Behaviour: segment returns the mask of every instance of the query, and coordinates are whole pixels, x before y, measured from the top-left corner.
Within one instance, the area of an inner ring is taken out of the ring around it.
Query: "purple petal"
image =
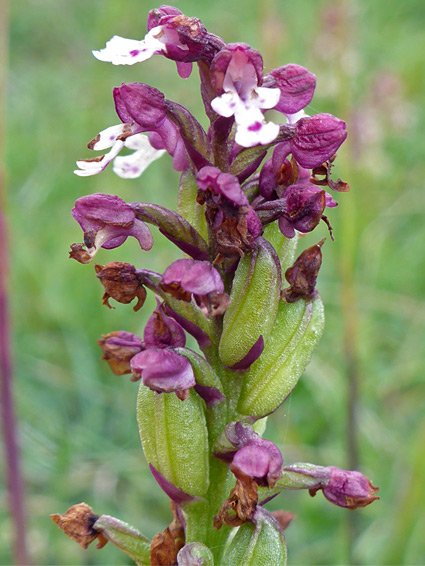
[[[186,493],[174,485],[170,482],[161,474],[156,469],[151,463],[148,464],[152,474],[160,487],[166,494],[172,500],[179,505],[198,499],[196,496],[192,496]]]
[[[208,261],[199,261],[187,259],[180,259],[171,264],[164,273],[162,279],[167,286],[173,283],[178,283],[187,292],[195,295],[204,296],[210,293],[215,292],[222,293],[225,289],[219,273]]]
[[[289,64],[273,70],[270,74],[266,76],[263,85],[269,87],[276,87],[280,89],[281,95],[279,102],[274,109],[286,114],[292,114],[297,112],[309,104],[313,96],[316,84],[316,76],[303,67],[295,64]]]

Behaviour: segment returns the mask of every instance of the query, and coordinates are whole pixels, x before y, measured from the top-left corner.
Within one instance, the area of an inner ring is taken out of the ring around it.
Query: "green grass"
[[[319,284],[327,315],[325,334],[310,366],[289,401],[270,419],[267,435],[280,446],[286,462],[309,461],[323,465],[347,466],[346,422],[347,366],[343,348],[344,320],[340,302],[352,280],[358,339],[353,345],[360,375],[359,440],[360,467],[380,488],[381,501],[356,513],[358,522],[354,548],[355,564],[425,564],[424,517],[425,418],[424,403],[425,274],[424,185],[425,4],[421,0],[329,2],[305,0],[295,2],[240,0],[204,3],[183,0],[176,5],[186,14],[200,17],[209,30],[230,42],[242,40],[263,51],[266,70],[291,61],[304,65],[317,74],[318,87],[309,112],[332,112],[347,121],[351,138],[337,160],[336,173],[349,182],[353,192],[336,196],[340,206],[330,212],[337,242],[326,242]],[[72,175],[75,160],[90,155],[85,145],[100,129],[117,122],[110,89],[124,81],[144,81],[164,91],[169,98],[188,105],[198,117],[202,114],[194,93],[198,87],[196,72],[187,82],[178,79],[174,64],[161,56],[134,67],[117,67],[96,61],[89,51],[102,47],[113,34],[142,38],[150,3],[109,0],[34,0],[12,4],[11,19],[7,151],[8,175],[8,207],[13,275],[11,283],[14,323],[15,388],[18,407],[29,520],[28,540],[35,564],[129,564],[112,546],[84,551],[60,533],[48,516],[84,500],[98,512],[116,515],[151,536],[166,526],[170,518],[166,496],[159,491],[150,475],[140,447],[135,416],[136,384],[110,374],[95,343],[100,334],[120,329],[141,333],[154,302],[150,300],[138,314],[121,304],[113,312],[101,306],[102,290],[91,267],[67,261],[68,244],[81,240],[81,231],[69,214],[76,197],[98,191],[116,194],[129,201],[144,200],[176,208],[178,177],[166,157],[152,165],[138,181],[124,181],[109,171],[88,180]],[[287,532],[289,564],[347,564],[348,511],[331,506],[319,493],[314,499],[300,491],[275,498],[269,508],[286,508],[298,516]],[[121,260],[160,271],[180,255],[156,231],[154,253],[139,252],[135,242],[98,256],[98,262]],[[10,519],[4,506],[0,508],[0,563],[9,564]],[[301,247],[326,235],[324,225],[301,243]]]

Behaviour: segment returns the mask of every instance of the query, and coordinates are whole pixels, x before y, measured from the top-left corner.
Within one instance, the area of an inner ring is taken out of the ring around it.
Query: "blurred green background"
[[[266,72],[279,65],[295,61],[317,74],[317,89],[308,113],[330,112],[347,121],[349,140],[337,158],[336,173],[351,184],[352,192],[335,196],[341,205],[329,213],[337,241],[326,243],[319,285],[328,316],[325,334],[310,366],[291,398],[270,419],[266,436],[278,444],[286,462],[303,461],[349,468],[352,461],[381,488],[381,501],[354,513],[332,506],[319,493],[313,500],[305,491],[283,494],[269,505],[270,509],[284,508],[298,515],[287,531],[290,564],[425,564],[425,385],[424,381],[425,303],[424,161],[425,155],[425,2],[421,0],[299,0],[291,2],[276,0],[215,0],[203,3],[186,0],[171,2],[189,16],[198,16],[210,31],[230,42],[243,41],[262,51]],[[69,213],[77,197],[94,192],[115,193],[127,201],[144,200],[176,208],[178,175],[166,157],[152,164],[139,180],[121,180],[110,169],[93,178],[78,178],[72,172],[76,159],[90,156],[85,144],[100,130],[118,122],[112,103],[111,88],[125,81],[144,81],[164,91],[167,97],[185,104],[200,118],[197,72],[187,82],[178,78],[173,63],[159,56],[133,67],[117,67],[97,61],[90,53],[115,34],[131,38],[143,38],[148,10],[157,6],[144,0],[23,0],[10,3],[10,58],[6,149],[12,278],[15,388],[27,499],[29,547],[34,564],[130,564],[113,546],[83,551],[60,532],[48,517],[84,500],[98,512],[119,516],[151,537],[170,521],[167,497],[154,484],[140,448],[135,417],[136,384],[111,374],[95,342],[102,333],[123,329],[140,334],[154,304],[151,299],[138,314],[120,303],[113,312],[101,306],[102,290],[91,267],[67,260],[69,244],[81,240],[81,231]],[[121,260],[160,271],[180,255],[156,231],[153,253],[140,252],[134,240],[119,249],[98,254],[98,262]],[[0,564],[10,564],[11,524],[1,486],[0,513]],[[354,384],[358,385],[355,438],[347,434],[347,408]],[[326,235],[324,224],[300,244],[304,247]]]

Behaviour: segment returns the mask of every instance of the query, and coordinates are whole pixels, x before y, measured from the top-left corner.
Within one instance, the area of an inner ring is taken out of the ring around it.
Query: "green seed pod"
[[[183,401],[179,400],[175,394],[155,393],[141,383],[139,390],[137,405],[137,416],[140,435],[144,452],[147,460],[166,480],[187,494],[193,496],[204,496],[208,490],[209,482],[209,474],[208,459],[209,453],[208,436],[205,419],[203,402],[192,388],[189,397]]]
[[[122,551],[129,555],[137,564],[150,564],[150,541],[135,528],[120,520],[107,515],[101,515],[93,525],[94,528],[102,533],[104,537]]]
[[[324,309],[320,297],[317,293],[311,301],[300,300],[294,303],[281,302],[273,331],[268,340],[260,358],[253,363],[246,374],[238,406],[238,411],[245,415],[261,417],[271,413],[282,403],[291,392],[308,364],[312,354],[318,343],[324,329]]]
[[[284,534],[276,520],[267,511],[258,506],[253,516],[253,523],[248,522],[242,525],[226,549],[221,564],[224,566],[233,566],[237,565],[252,566],[285,566],[287,555]]]
[[[277,312],[281,285],[281,272],[279,260],[272,246],[265,240],[260,238],[257,246],[252,253],[244,256],[240,261],[236,271],[230,296],[231,302],[225,313],[223,321],[223,330],[219,346],[219,355],[224,364],[231,367],[242,361],[258,343],[261,337],[265,341],[271,333]]]

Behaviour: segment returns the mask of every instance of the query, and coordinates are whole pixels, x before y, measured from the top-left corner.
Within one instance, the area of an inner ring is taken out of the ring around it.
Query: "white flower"
[[[264,145],[269,143],[275,139],[279,132],[279,126],[273,123],[267,123],[261,110],[273,108],[278,103],[280,96],[280,89],[259,87],[254,66],[243,51],[235,51],[227,68],[223,84],[224,93],[212,100],[211,105],[215,112],[224,117],[229,117],[234,115],[237,128],[235,142],[244,147],[251,147],[259,144]]]
[[[110,62],[115,65],[130,65],[147,60],[155,54],[161,53],[162,51],[166,52],[166,46],[157,36],[162,37],[162,26],[158,26],[153,28],[148,32],[143,40],[136,40],[124,38],[116,35],[111,38],[106,44],[105,48],[91,53],[100,61]]]
[[[111,148],[107,154],[90,159],[82,160],[78,160],[76,163],[79,168],[73,172],[80,176],[90,176],[98,174],[105,169],[110,162],[114,160],[113,171],[119,176],[123,178],[135,178],[141,175],[148,165],[163,155],[166,150],[157,150],[152,147],[146,134],[137,134],[126,137],[124,141],[119,138],[125,135],[125,129],[128,125],[119,124],[121,125],[112,126],[99,133],[89,145],[90,149],[99,150]],[[117,157],[119,153],[125,147],[136,151],[128,156],[121,156]]]

